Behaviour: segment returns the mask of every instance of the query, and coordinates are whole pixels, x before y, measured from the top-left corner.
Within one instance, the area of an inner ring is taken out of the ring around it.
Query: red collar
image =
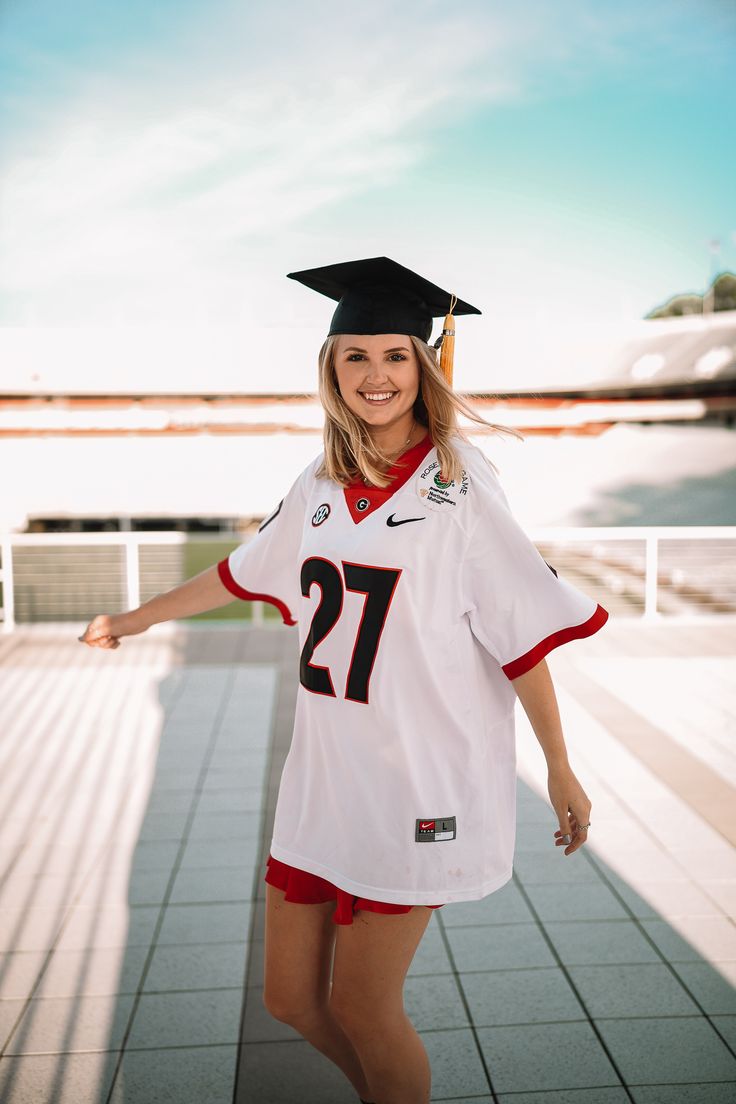
[[[350,485],[343,489],[347,506],[353,521],[357,524],[381,506],[398,490],[404,485],[434,445],[428,432],[419,442],[400,455],[386,474],[391,482],[386,488],[368,487],[364,484],[362,477],[356,477]],[[368,504],[362,509],[358,509],[358,502]]]

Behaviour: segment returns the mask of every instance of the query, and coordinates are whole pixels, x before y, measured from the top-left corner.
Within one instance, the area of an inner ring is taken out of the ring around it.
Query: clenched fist
[[[89,624],[78,640],[94,647],[113,649],[119,646],[121,636],[131,635],[145,631],[148,626],[134,616],[135,611],[117,615],[98,614]]]

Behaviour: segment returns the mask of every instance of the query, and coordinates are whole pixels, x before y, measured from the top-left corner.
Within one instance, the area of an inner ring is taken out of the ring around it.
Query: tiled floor
[[[289,742],[296,689],[296,635],[285,629],[199,625],[160,626],[109,654],[81,647],[73,628],[31,628],[0,639],[0,871],[0,1098],[8,1104],[98,1104],[358,1104],[342,1072],[262,1006],[264,868],[280,771]],[[435,911],[406,978],[405,1005],[428,1050],[433,1072],[433,1101],[517,1104],[724,1104],[736,1098],[736,878],[733,792],[736,624],[725,618],[702,625],[663,626],[613,620],[598,636],[557,649],[549,656],[572,760],[594,803],[590,844],[568,860],[550,844],[555,823],[546,799],[543,758],[522,711],[518,719],[519,811],[514,881],[482,900]]]

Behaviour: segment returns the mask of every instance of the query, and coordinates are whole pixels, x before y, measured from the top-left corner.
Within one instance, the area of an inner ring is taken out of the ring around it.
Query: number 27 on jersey
[[[310,692],[336,697],[330,668],[311,663],[314,651],[336,625],[341,615],[345,590],[363,593],[365,598],[361,620],[359,625],[347,674],[344,698],[367,704],[369,684],[387,614],[401,573],[401,569],[382,568],[342,561],[342,572],[332,561],[319,557],[310,557],[304,561],[300,574],[301,593],[305,597],[309,597],[312,585],[316,583],[320,589],[320,600],[314,612],[300,658],[300,682]]]

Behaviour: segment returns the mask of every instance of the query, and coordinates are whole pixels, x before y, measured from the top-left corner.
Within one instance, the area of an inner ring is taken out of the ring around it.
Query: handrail
[[[201,536],[211,540],[222,540],[237,539],[237,534],[218,533],[212,534],[191,534],[173,530],[149,531],[120,530],[120,531],[39,533],[25,534],[5,534],[0,539],[9,539],[16,545],[70,544],[132,544],[136,546],[140,544],[181,544]]]
[[[13,561],[12,540],[11,536],[3,534],[0,538],[0,582],[3,588],[3,603],[0,607],[0,615],[3,619],[0,623],[0,630],[4,632],[12,631],[15,624],[15,617],[13,577]]]
[[[586,540],[590,538],[611,539],[643,539],[649,536],[665,539],[685,539],[736,538],[736,525],[689,526],[572,526],[525,525],[524,529],[533,541],[567,539]],[[168,530],[155,531],[122,530],[117,531],[41,533],[24,534],[14,533],[0,533],[0,541],[11,540],[15,545],[36,543],[63,544],[105,543],[120,544],[126,543],[175,544],[197,539],[226,541],[239,538],[239,533],[190,533]]]
[[[656,538],[654,539],[704,539],[719,538],[736,539],[736,526],[728,525],[716,526],[631,526],[525,526],[525,530],[532,540],[566,539],[569,534],[580,540],[595,538],[616,540]]]
[[[7,633],[15,629],[14,548],[73,546],[122,546],[125,550],[125,586],[126,608],[136,608],[140,603],[140,562],[138,551],[144,545],[177,545],[199,541],[231,543],[242,539],[242,533],[204,533],[192,534],[179,531],[124,531],[43,533],[0,533],[0,580],[3,590],[3,604],[0,608],[0,631]],[[659,580],[660,546],[661,541],[709,542],[716,540],[736,541],[736,526],[540,526],[525,526],[525,531],[535,544],[557,543],[562,545],[583,543],[637,541],[643,542],[643,567],[627,565],[628,574],[643,575],[643,618],[647,620],[659,618],[658,602],[662,588]],[[263,602],[252,602],[253,622],[263,624]],[[727,588],[734,593],[733,610],[730,599],[725,604],[730,612],[736,612],[736,572],[732,583],[728,578]],[[603,561],[603,548],[594,547],[591,556],[592,562]],[[732,553],[723,559],[729,565],[736,563],[736,556]],[[690,587],[687,594],[698,598],[697,588]]]

